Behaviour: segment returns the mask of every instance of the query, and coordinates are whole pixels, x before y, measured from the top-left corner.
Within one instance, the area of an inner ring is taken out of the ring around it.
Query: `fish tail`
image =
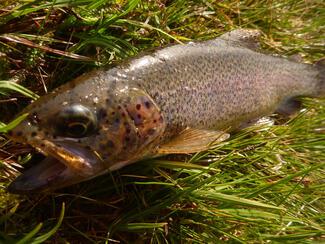
[[[316,94],[317,97],[325,97],[325,58],[323,58],[321,59],[315,63],[316,68],[317,68],[319,73],[318,73],[317,77],[318,83]]]

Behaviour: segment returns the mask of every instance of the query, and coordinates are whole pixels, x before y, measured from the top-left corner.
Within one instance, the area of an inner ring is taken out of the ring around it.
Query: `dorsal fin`
[[[303,56],[300,54],[294,54],[290,56],[287,58],[291,61],[297,62],[299,63],[303,63],[304,61]]]
[[[316,65],[324,68],[325,66],[325,58],[322,58],[318,60],[315,62]]]
[[[160,146],[159,151],[158,149],[158,154],[175,154],[190,153],[194,153],[202,151],[207,150],[211,144],[223,141],[229,138],[229,134],[221,131],[206,130],[200,129],[187,128],[183,131],[177,136],[170,141]]]
[[[260,45],[259,40],[261,33],[259,30],[251,29],[235,29],[220,36],[219,38],[224,40],[229,41],[236,43],[236,44],[250,49],[255,50],[259,49]]]

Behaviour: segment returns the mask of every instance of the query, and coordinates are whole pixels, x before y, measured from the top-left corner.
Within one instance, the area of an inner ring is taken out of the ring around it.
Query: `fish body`
[[[60,87],[52,93],[41,98],[26,108],[25,112],[29,113],[28,118],[10,132],[10,136],[17,141],[29,144],[50,157],[13,181],[9,189],[15,192],[54,189],[86,180],[110,171],[115,170],[141,159],[168,153],[183,153],[204,150],[208,144],[223,135],[215,131],[233,130],[248,122],[269,114],[275,111],[285,112],[290,110],[290,105],[294,99],[301,96],[316,97],[325,96],[325,74],[323,66],[299,63],[282,58],[264,54],[256,51],[258,32],[247,30],[235,30],[213,40],[170,46],[147,55],[134,58],[114,68],[107,70],[97,70],[86,74]]]

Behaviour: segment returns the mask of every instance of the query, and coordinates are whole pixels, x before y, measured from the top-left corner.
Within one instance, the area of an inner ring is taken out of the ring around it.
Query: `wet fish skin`
[[[176,127],[182,129],[186,127],[212,129],[224,129],[230,127],[235,127],[242,122],[260,117],[274,112],[282,101],[300,96],[317,97],[324,96],[324,89],[318,88],[325,80],[320,80],[319,70],[312,65],[293,62],[286,59],[263,54],[254,51],[221,39],[211,41],[191,44],[184,46],[176,46],[165,49],[155,54],[154,58],[150,57],[153,68],[144,67],[140,69],[138,64],[145,61],[137,60],[130,65],[130,70],[135,70],[136,74],[130,76],[142,76],[139,85],[142,89],[146,90],[161,109],[167,121],[167,130]]]
[[[324,66],[298,63],[286,59],[263,54],[255,50],[258,45],[255,39],[256,31],[236,30],[213,40],[172,46],[141,57],[137,57],[115,68],[90,72],[63,86],[52,93],[43,97],[26,108],[25,112],[29,112],[29,117],[11,132],[11,137],[15,140],[30,144],[53,159],[45,162],[54,172],[43,173],[45,166],[35,166],[33,170],[37,172],[36,176],[28,172],[26,177],[18,178],[11,186],[11,191],[22,192],[43,189],[54,189],[89,179],[113,169],[114,170],[144,158],[156,156],[163,145],[171,141],[186,128],[216,130],[235,129],[241,124],[271,113],[278,109],[286,110],[286,103],[299,96],[320,97],[325,96]],[[85,127],[87,132],[82,136],[69,135],[72,131],[79,133]],[[53,164],[64,164],[66,167],[54,167]],[[67,123],[73,127],[65,127]]]

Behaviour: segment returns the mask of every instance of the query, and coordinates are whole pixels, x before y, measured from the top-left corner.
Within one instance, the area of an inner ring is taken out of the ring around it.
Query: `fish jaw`
[[[40,150],[43,154],[48,155],[44,160],[24,172],[11,183],[8,188],[9,192],[22,194],[23,193],[47,191],[52,191],[67,186],[91,179],[105,173],[109,170],[102,161],[93,154],[85,150],[83,151],[76,147],[71,147],[68,149],[67,143],[64,147],[59,144],[55,145],[56,146],[51,145],[51,150],[46,151],[45,146]],[[60,149],[54,153],[56,148]],[[78,154],[74,154],[74,152],[78,152]],[[46,145],[48,144],[44,143],[42,144]]]
[[[33,126],[28,120],[23,122],[15,128],[9,133],[11,138],[16,141],[29,144],[48,157],[46,159],[24,172],[21,176],[17,177],[8,187],[9,192],[22,194],[32,192],[50,191],[87,180],[107,172],[108,168],[98,154],[87,148],[82,147],[72,140],[71,141],[63,140],[58,140],[50,141],[40,137],[39,135],[32,138],[27,136],[33,133]]]
[[[21,194],[35,192],[40,192],[48,190],[52,190],[82,181],[84,179],[79,175],[74,173],[71,169],[67,167],[56,159],[52,157],[47,157],[46,159],[37,165],[28,170],[18,177],[8,186],[7,190],[11,193],[17,194]]]

